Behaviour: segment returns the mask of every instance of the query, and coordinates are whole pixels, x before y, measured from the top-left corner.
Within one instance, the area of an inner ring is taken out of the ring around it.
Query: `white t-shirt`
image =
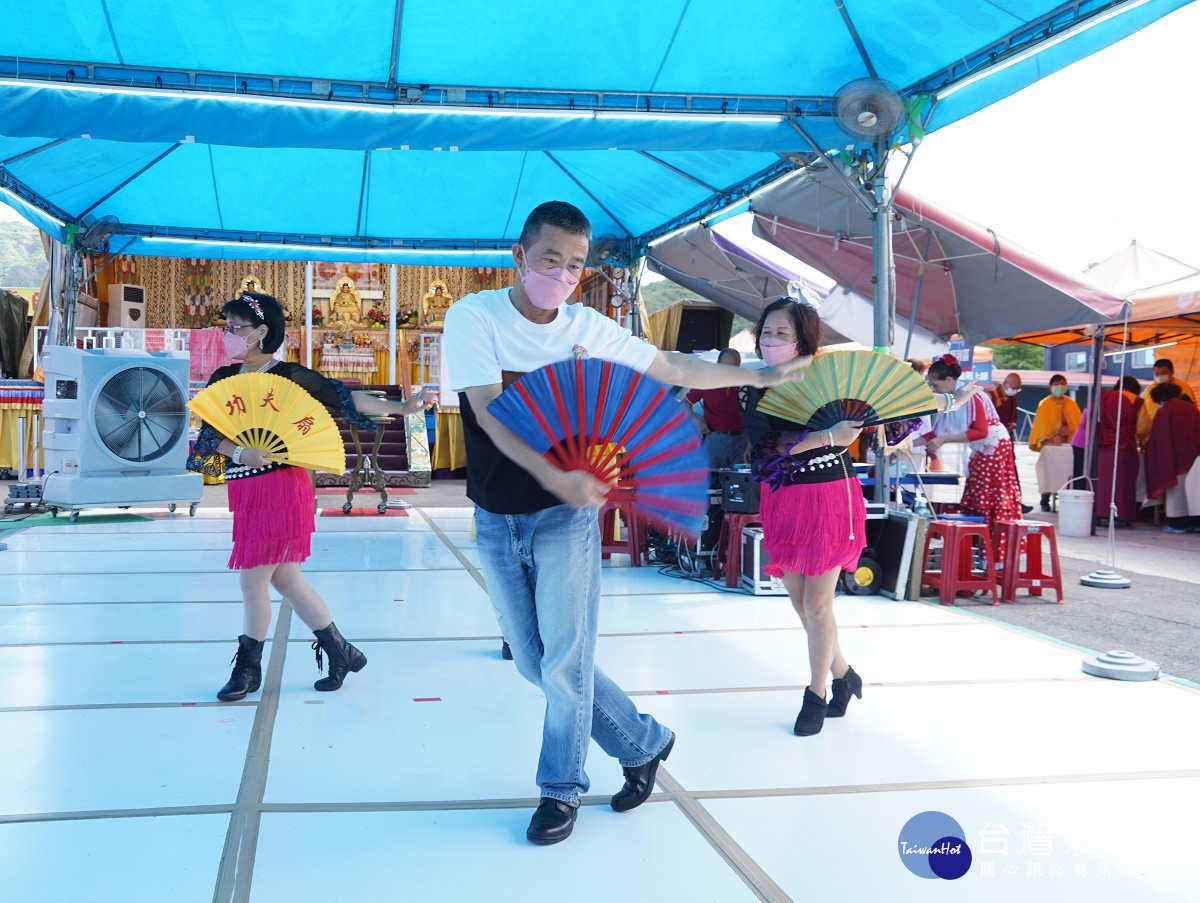
[[[452,305],[446,314],[443,337],[447,372],[443,379],[453,390],[461,392],[468,388],[502,383],[503,371],[525,373],[572,357],[582,351],[589,357],[623,365],[644,373],[655,360],[658,350],[594,309],[580,303],[563,305],[552,322],[541,324],[531,322],[518,311],[509,298],[509,288],[483,291],[463,297]]]

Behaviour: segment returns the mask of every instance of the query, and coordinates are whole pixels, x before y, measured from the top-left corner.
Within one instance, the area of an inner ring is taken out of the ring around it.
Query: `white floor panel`
[[[77,710],[0,713],[0,774],[0,815],[199,805],[232,805],[237,797],[255,708],[238,707]]]
[[[600,619],[601,633],[659,632],[677,630],[726,630],[799,628],[801,624],[787,597],[730,594],[713,590],[700,593],[671,593],[648,595],[610,595],[602,598]],[[889,601],[881,597],[855,597],[838,597],[834,605],[835,616],[841,626],[874,626],[964,623],[962,615],[918,603]]]
[[[623,566],[604,568],[602,580],[602,595],[639,595],[668,593],[683,594],[708,592],[709,588],[702,584],[685,581],[658,573],[654,567],[645,567],[635,568]]]
[[[407,601],[417,599],[446,603],[466,600],[487,602],[487,594],[464,568],[459,570],[393,571],[374,572],[370,571],[317,572],[307,573],[308,583],[323,595],[336,612],[344,604],[386,602],[402,599]]]
[[[85,515],[81,515],[82,520],[72,525],[61,516],[57,524],[46,526],[34,526],[24,529],[21,533],[37,536],[102,536],[108,534],[118,534],[124,537],[140,534],[195,533],[210,533],[229,532],[232,517],[226,510],[209,516],[190,518],[185,515],[168,518],[122,522],[88,523]]]
[[[198,815],[0,824],[0,881],[6,900],[48,903],[162,903],[207,903],[211,900],[229,821],[229,815]]]
[[[745,692],[637,697],[637,705],[677,732],[679,740],[666,767],[690,791],[850,786],[1080,774],[1123,773],[1197,768],[1200,761],[1200,697],[1163,684],[1134,684],[1094,679],[1090,681],[865,689],[863,700],[853,700],[845,718],[827,720],[820,735],[798,738],[790,732],[802,700],[802,692]],[[1122,730],[1109,730],[1115,712],[1121,712]]]
[[[847,659],[866,682],[881,682],[1003,680],[1018,675],[1028,678],[1071,678],[1079,676],[1079,654],[974,621],[916,629],[909,627],[847,628],[839,631],[839,641]],[[801,630],[600,637],[596,661],[626,690],[659,690],[802,685],[809,682],[806,634]],[[609,633],[607,622],[601,628]]]
[[[483,592],[479,591],[456,597],[429,596],[418,593],[407,598],[395,599],[379,596],[369,598],[341,596],[335,601],[330,598],[331,615],[345,636],[353,640],[442,638],[453,637],[500,637],[495,614]],[[312,638],[310,629],[293,616],[290,636],[294,639]]]
[[[56,605],[0,605],[0,637],[5,645],[56,643],[100,643],[171,640],[199,641],[208,640],[233,640],[242,630],[242,604],[238,602],[221,603],[147,603]],[[278,604],[272,608],[277,614]]]
[[[257,903],[325,903],[334,891],[338,900],[509,901],[551,897],[586,903],[621,901],[674,901],[732,903],[757,899],[672,803],[651,803],[630,814],[616,814],[606,807],[582,807],[570,840],[546,849],[532,846],[523,837],[532,809],[419,812],[289,814],[263,814],[251,899]],[[337,838],[336,881],[330,881],[329,838]]]
[[[228,521],[224,530],[207,532],[165,532],[137,531],[116,538],[111,534],[65,535],[60,531],[49,533],[22,531],[4,539],[11,552],[21,555],[26,553],[105,552],[118,545],[122,550],[151,551],[224,550],[227,554],[232,545],[232,534]],[[340,530],[336,531],[318,530],[313,540],[313,551],[347,551],[364,547],[372,551],[394,549],[398,543],[429,543],[443,545],[430,530],[400,531]],[[453,534],[465,543],[469,534]],[[33,554],[30,559],[36,561],[40,558]]]
[[[423,516],[439,523],[463,520],[473,520],[475,510],[474,505],[453,507],[418,507]]]
[[[240,601],[241,597],[237,573],[226,571],[222,560],[220,570],[197,573],[160,574],[79,574],[7,576],[0,577],[0,603],[111,602],[221,602]],[[306,571],[308,582],[334,604],[339,599],[410,598],[417,594],[437,598],[460,598],[467,594],[486,595],[466,570],[390,571],[353,570],[354,558],[342,563],[342,571]],[[279,594],[271,590],[272,599],[277,599]]]
[[[1196,899],[1195,854],[1195,807],[1179,805],[1181,800],[1200,800],[1200,779],[1160,779],[761,799],[705,800],[704,805],[752,858],[795,900],[978,901],[982,903],[1061,903],[1067,901],[1122,903],[1133,900],[1178,903]],[[913,815],[930,810],[948,814],[960,824],[973,857],[970,871],[958,880],[927,879],[911,874],[901,862],[898,845],[902,828]]]
[[[230,677],[230,661],[237,649],[236,633],[225,643],[118,644],[53,646],[0,647],[0,673],[27,676],[23,679],[0,682],[0,707],[70,706],[142,703],[190,703],[215,701],[215,693]],[[228,626],[226,633],[241,629],[239,620]],[[271,649],[269,643],[264,655],[264,665]]]
[[[0,556],[0,575],[91,574],[119,573],[132,574],[167,574],[222,570],[228,565],[231,546],[150,550],[138,547],[135,543],[120,543],[109,549],[79,548],[70,553],[32,551]],[[450,549],[431,532],[416,534],[318,534],[312,540],[312,556],[303,564],[306,571],[345,571],[350,566],[370,570],[462,569],[463,565]]]
[[[306,647],[290,644],[275,727],[266,802],[341,802],[492,799],[537,797],[535,778],[545,703],[539,691],[520,677],[512,663],[501,660],[495,641],[449,641],[423,643],[362,644],[370,662],[362,672],[349,675],[343,689],[331,694],[318,693],[310,687],[318,675],[313,655]],[[623,781],[620,766],[592,744],[587,767],[596,793],[614,793]]]
[[[221,602],[240,601],[241,597],[237,574],[223,570],[206,573],[172,574],[125,573],[0,576],[0,603],[40,604],[94,602]],[[278,594],[272,591],[272,598],[278,598]]]
[[[107,534],[65,535],[62,531],[48,532],[23,531],[5,539],[10,551],[33,561],[39,561],[44,556],[52,556],[60,560],[63,553],[74,554],[83,551],[89,553],[105,552],[117,547],[127,551],[149,552],[191,550],[225,550],[227,555],[232,543],[231,533],[227,525],[225,530],[208,532],[153,532],[146,530],[121,535]]]

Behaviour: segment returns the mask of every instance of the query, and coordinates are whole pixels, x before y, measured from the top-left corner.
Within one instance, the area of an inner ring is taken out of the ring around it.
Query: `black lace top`
[[[315,371],[293,362],[278,362],[268,372],[294,382],[314,397],[336,416],[340,416],[362,429],[373,432],[377,424],[358,412],[348,389],[338,380],[330,379]],[[289,465],[270,463],[262,468],[253,468],[243,465],[235,465],[216,449],[225,437],[209,424],[203,422],[187,463],[187,469],[210,476],[231,479],[247,478]],[[216,369],[208,381],[208,385],[242,372],[240,363]]]

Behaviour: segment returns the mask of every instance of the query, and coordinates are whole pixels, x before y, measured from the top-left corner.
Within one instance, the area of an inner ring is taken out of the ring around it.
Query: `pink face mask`
[[[246,338],[235,333],[225,332],[223,336],[224,349],[227,356],[234,361],[244,361],[249,349],[249,344]]]
[[[533,305],[542,310],[554,310],[559,308],[573,292],[579,281],[563,267],[541,272],[533,270],[526,261],[525,269],[519,273],[523,288]]]
[[[799,356],[795,342],[790,343],[774,337],[762,337],[758,343],[763,361],[769,366],[773,366],[787,362]]]

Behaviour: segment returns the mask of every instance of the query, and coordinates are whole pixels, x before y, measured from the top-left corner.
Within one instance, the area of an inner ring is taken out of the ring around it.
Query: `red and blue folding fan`
[[[566,360],[523,375],[489,405],[489,412],[514,432],[520,439],[563,471],[583,470],[614,486],[609,495],[630,494],[635,512],[650,521],[692,537],[699,534],[708,506],[708,467],[697,430],[684,406],[675,401],[662,385],[630,368],[597,359]]]

